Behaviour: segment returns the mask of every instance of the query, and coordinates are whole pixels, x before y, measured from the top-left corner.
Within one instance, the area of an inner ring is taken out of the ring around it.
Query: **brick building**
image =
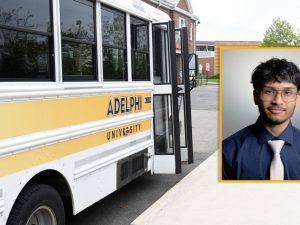
[[[191,4],[189,0],[142,0],[145,2],[163,11],[170,16],[171,19],[175,22],[175,26],[176,28],[187,27],[189,44],[188,50],[189,54],[191,54],[195,53],[196,28],[199,19],[194,13]]]
[[[188,35],[188,54],[195,54],[196,52],[195,41],[196,43],[196,27],[198,23],[198,18],[193,12],[191,4],[189,0],[142,0],[145,2],[161,10],[170,16],[171,20],[173,20],[175,24],[175,28],[179,28],[186,27]],[[179,83],[183,82],[182,81],[182,58],[180,40],[180,36],[177,31],[175,35],[176,43],[176,56],[177,78]]]
[[[223,47],[256,47],[261,46],[261,42],[259,41],[197,41],[196,44],[196,54],[198,55],[199,71],[201,74],[201,67],[202,69],[202,74],[207,74],[211,76],[220,73],[219,69],[220,59],[220,48]],[[208,63],[209,65],[209,71],[206,70],[207,66]]]
[[[200,74],[203,74],[211,76],[215,74],[214,69],[215,49],[215,42],[211,41],[196,41],[196,53],[198,57],[199,71]]]

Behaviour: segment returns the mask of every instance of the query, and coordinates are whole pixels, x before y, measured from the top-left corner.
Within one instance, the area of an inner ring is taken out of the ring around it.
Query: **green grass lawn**
[[[219,83],[219,79],[214,78],[212,79],[208,79],[208,82],[212,82]]]
[[[217,78],[208,78],[207,82],[209,83],[218,84],[219,84],[219,79]],[[203,78],[202,80],[202,84],[206,84],[206,78]],[[199,81],[196,83],[201,84],[201,79],[196,79]]]

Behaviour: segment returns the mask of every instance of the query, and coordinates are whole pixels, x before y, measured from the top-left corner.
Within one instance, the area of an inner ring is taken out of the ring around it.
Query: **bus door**
[[[181,173],[181,160],[180,137],[179,106],[180,99],[178,93],[180,87],[177,86],[176,52],[175,41],[175,31],[173,22],[153,24],[152,30],[153,36],[153,68],[154,90],[154,94],[153,98],[154,104],[154,132],[155,148],[153,164],[153,169],[154,173]]]
[[[190,76],[189,60],[188,47],[188,40],[187,27],[175,29],[176,55],[176,68],[177,74],[176,82],[177,80],[178,98],[178,102],[180,134],[180,144],[181,160],[189,163],[193,163],[193,149],[192,130],[191,111],[191,107],[190,92],[193,86],[193,81]]]

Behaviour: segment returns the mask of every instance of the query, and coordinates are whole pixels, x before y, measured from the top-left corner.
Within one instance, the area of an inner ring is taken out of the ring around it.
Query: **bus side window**
[[[69,0],[60,0],[61,33],[62,39],[62,65],[63,81],[97,80],[96,73],[96,54],[95,21],[95,5],[94,1],[84,0],[77,1]]]
[[[126,20],[125,13],[102,5],[101,8],[102,37],[103,67],[103,77],[104,81],[128,81],[127,70],[127,58],[126,35],[126,29],[125,22]]]
[[[53,35],[52,22],[50,13],[52,10],[50,9],[51,5],[49,0],[28,0],[24,1],[14,0],[1,0],[0,13],[1,11],[0,22],[0,81],[54,81],[53,68],[53,60],[50,58],[53,53]]]
[[[132,80],[135,81],[149,81],[150,79],[149,60],[149,40],[148,35],[149,37],[148,26],[148,22],[134,17],[130,17],[131,33],[131,42],[132,70]]]

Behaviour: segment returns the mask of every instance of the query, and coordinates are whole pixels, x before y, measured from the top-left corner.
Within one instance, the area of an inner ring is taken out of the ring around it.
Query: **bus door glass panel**
[[[154,125],[155,133],[155,154],[174,154],[173,143],[173,132],[171,108],[171,100],[170,95],[157,95],[155,96],[154,97],[154,113],[155,127]]]
[[[180,131],[180,147],[182,148],[186,148],[186,138],[185,109],[185,90],[183,72],[184,72],[182,52],[182,40],[181,29],[177,29],[175,30],[176,50],[176,59],[177,75],[177,79],[178,99],[179,121]]]
[[[182,51],[182,42],[181,31],[180,29],[176,29],[175,31],[175,35],[176,51],[176,68],[177,74],[176,72],[177,81],[177,85],[182,85],[184,84],[184,80],[182,74],[183,76],[183,66]]]
[[[186,142],[186,133],[185,114],[185,110],[186,106],[185,105],[185,101],[184,94],[179,94],[178,97],[178,102],[179,118],[180,136],[180,144],[181,148],[185,148],[187,147]]]
[[[170,84],[170,67],[169,56],[168,51],[169,53],[169,47],[168,42],[169,44],[168,35],[168,25],[166,24],[157,24],[153,25],[153,56],[153,64],[154,68],[153,72],[154,76],[154,83],[157,84]]]

